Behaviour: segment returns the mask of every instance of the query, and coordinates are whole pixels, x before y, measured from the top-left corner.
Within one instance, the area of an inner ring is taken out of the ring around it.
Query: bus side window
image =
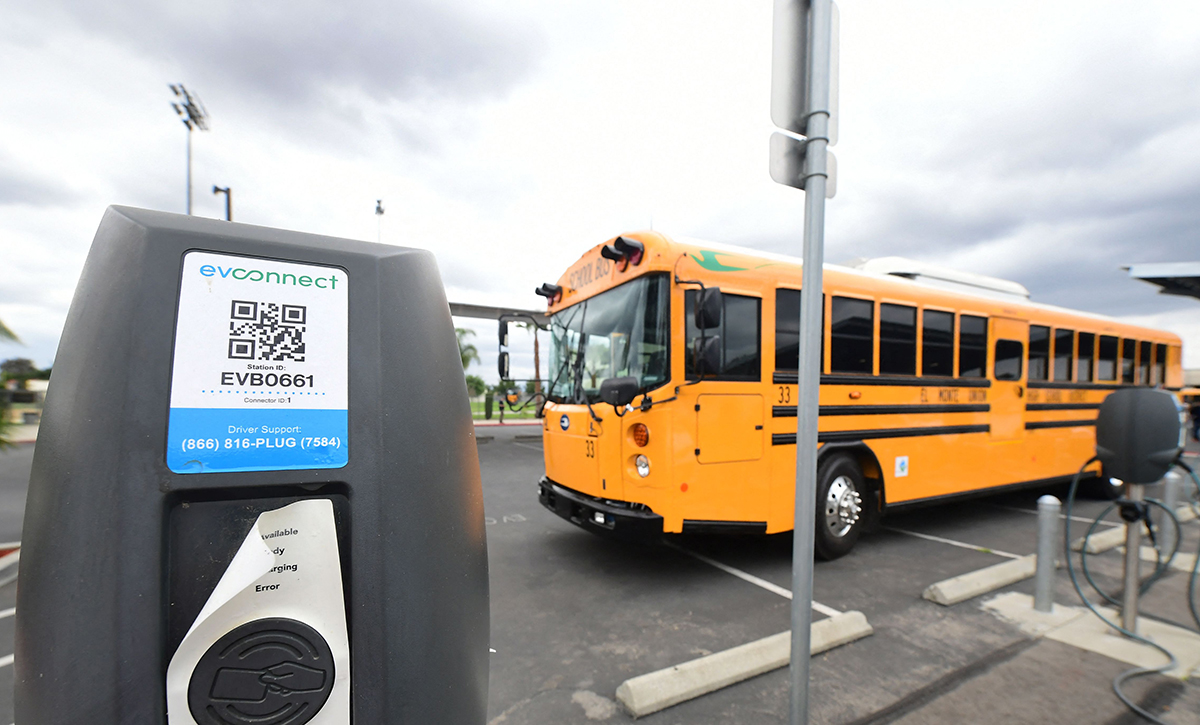
[[[720,338],[722,369],[718,374],[706,373],[705,380],[740,380],[761,381],[761,299],[753,297],[724,293],[720,326],[705,333],[708,337],[716,336]],[[685,295],[685,314],[687,322],[686,344],[687,356],[685,367],[686,374],[690,379],[698,374],[696,362],[696,344],[701,338],[700,332],[694,325],[696,290],[688,290]]]
[[[965,314],[960,316],[959,355],[959,377],[970,378],[984,378],[986,373],[987,341],[987,318]]]
[[[1070,381],[1074,355],[1074,331],[1069,329],[1054,329],[1054,355],[1053,380],[1057,382]]]
[[[954,313],[931,310],[924,310],[922,330],[922,376],[953,376],[954,332]]]
[[[1148,376],[1152,346],[1150,342],[1146,341],[1142,341],[1138,344],[1139,350],[1137,365],[1137,372],[1136,385],[1148,385]]]
[[[869,300],[841,297],[833,297],[831,308],[831,373],[873,373],[874,323],[874,303]]]
[[[1003,339],[996,340],[994,362],[994,376],[997,381],[1019,381],[1022,373],[1022,363],[1024,356],[1024,345],[1019,341]]]
[[[1155,356],[1152,374],[1152,385],[1166,385],[1166,373],[1167,345],[1158,343],[1155,347]]]
[[[885,303],[880,305],[880,374],[916,375],[916,307]]]
[[[1135,367],[1136,341],[1129,339],[1122,339],[1122,346],[1121,373],[1121,383],[1132,384],[1135,382]]]
[[[776,307],[775,370],[794,371],[798,370],[799,345],[800,291],[791,289],[777,289],[776,294]],[[821,318],[822,332],[821,358],[823,367],[824,351],[824,314]],[[824,308],[824,294],[821,301]]]
[[[1093,379],[1093,364],[1095,340],[1095,334],[1091,333],[1078,332],[1078,346],[1076,382],[1091,382]]]
[[[1030,325],[1029,330],[1029,356],[1028,379],[1032,381],[1044,381],[1049,379],[1050,337],[1050,330],[1049,326]]]
[[[1101,381],[1113,381],[1117,379],[1119,343],[1117,337],[1101,335],[1099,344],[1098,367],[1097,379]]]

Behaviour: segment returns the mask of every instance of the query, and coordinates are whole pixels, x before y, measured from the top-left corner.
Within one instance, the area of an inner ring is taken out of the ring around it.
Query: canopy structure
[[[544,326],[548,324],[548,318],[545,311],[529,310],[504,307],[450,302],[449,304],[452,315],[458,317],[485,319],[499,319],[502,315],[507,316],[533,318],[539,325]]]
[[[1200,261],[1193,262],[1152,263],[1131,265],[1123,268],[1129,271],[1131,277],[1149,282],[1160,287],[1160,293],[1165,294],[1194,297],[1200,300]]]

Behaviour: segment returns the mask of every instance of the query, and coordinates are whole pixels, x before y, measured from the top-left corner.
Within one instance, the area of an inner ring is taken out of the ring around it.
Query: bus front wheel
[[[817,557],[823,560],[833,560],[845,555],[853,548],[859,537],[863,525],[865,484],[861,469],[855,460],[845,455],[835,455],[823,461],[818,470],[814,549]]]

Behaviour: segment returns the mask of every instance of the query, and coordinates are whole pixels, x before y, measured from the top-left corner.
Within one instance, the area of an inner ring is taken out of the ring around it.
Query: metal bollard
[[[1171,470],[1164,476],[1163,505],[1174,514],[1178,506],[1183,483],[1182,474],[1177,470]],[[1177,526],[1170,525],[1167,514],[1163,513],[1159,517],[1159,528],[1162,551],[1164,556],[1170,552],[1176,545],[1176,539],[1178,532]]]
[[[1056,556],[1060,542],[1061,501],[1052,495],[1043,495],[1037,501],[1038,519],[1037,557],[1036,564],[1034,610],[1041,612],[1051,612],[1053,608]]]
[[[1144,524],[1140,521],[1128,522],[1126,542],[1123,603],[1122,610],[1122,627],[1129,632],[1137,633],[1138,605],[1140,590],[1140,554],[1141,530]],[[1126,484],[1126,496],[1130,501],[1141,503],[1144,497],[1144,486]]]

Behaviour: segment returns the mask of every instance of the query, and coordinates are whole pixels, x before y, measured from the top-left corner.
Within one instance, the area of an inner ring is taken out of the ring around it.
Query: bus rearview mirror
[[[509,343],[508,321],[500,320],[498,329],[499,347],[507,347]]]
[[[697,291],[697,303],[695,309],[695,324],[698,329],[703,330],[714,329],[720,325],[723,302],[722,291],[718,288],[708,288]]]
[[[636,377],[608,378],[601,383],[599,390],[599,396],[602,401],[611,405],[615,408],[623,407],[631,403],[639,392],[639,383]]]
[[[499,353],[498,362],[498,372],[501,380],[505,380],[509,378],[509,370],[510,358],[508,352],[503,351]]]

